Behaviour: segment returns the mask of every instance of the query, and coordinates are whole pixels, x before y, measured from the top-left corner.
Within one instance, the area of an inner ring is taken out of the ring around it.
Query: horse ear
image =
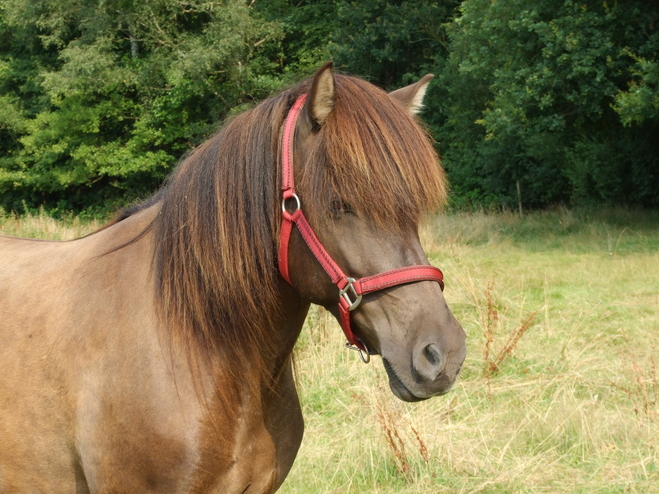
[[[414,84],[407,86],[389,93],[389,96],[396,100],[406,108],[411,115],[416,115],[423,108],[423,99],[428,85],[430,81],[434,76],[433,74],[427,74]]]
[[[325,123],[335,104],[335,88],[334,79],[332,71],[333,66],[333,62],[329,61],[320,68],[314,76],[308,100],[308,113],[311,120],[321,126]]]

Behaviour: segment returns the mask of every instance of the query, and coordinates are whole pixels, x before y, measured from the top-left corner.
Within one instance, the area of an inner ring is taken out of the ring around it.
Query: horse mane
[[[199,147],[179,165],[162,191],[162,206],[154,223],[157,302],[169,327],[180,329],[183,341],[209,355],[221,348],[237,356],[244,355],[247,349],[263,348],[264,332],[270,329],[273,315],[277,313],[276,237],[278,230],[277,172],[279,128],[289,105],[289,96],[284,94],[266,101],[226,123],[218,133]]]
[[[263,347],[278,311],[277,287],[278,283],[277,248],[280,223],[280,139],[283,122],[294,101],[311,87],[309,79],[230,120],[211,138],[182,161],[157,196],[161,208],[150,228],[155,236],[156,300],[167,326],[178,332],[183,341],[209,356],[220,350],[244,357],[249,349],[268,350]],[[383,91],[359,79],[335,73],[336,99],[334,109],[324,125],[318,129],[310,151],[296,167],[296,188],[310,212],[310,220],[328,212],[332,201],[347,203],[356,214],[365,216],[386,229],[401,229],[416,225],[422,212],[442,205],[446,198],[446,185],[443,171],[428,134],[409,113]],[[124,211],[113,224],[137,211],[139,207]]]

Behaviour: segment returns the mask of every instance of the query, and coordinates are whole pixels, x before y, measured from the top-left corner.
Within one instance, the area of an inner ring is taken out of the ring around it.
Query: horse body
[[[150,297],[141,296],[153,292],[150,237],[107,255],[107,251],[134,237],[150,222],[154,212],[147,210],[89,237],[69,242],[48,242],[0,237],[0,320],[4,329],[0,332],[0,492],[272,492],[280,484],[291,465],[302,434],[302,421],[290,367],[290,349],[283,349],[276,385],[253,397],[240,381],[230,382],[219,366],[196,387],[186,355],[158,331],[158,320]],[[301,326],[308,305],[299,305],[286,316]],[[232,390],[231,409],[216,394],[217,387]],[[241,379],[253,380],[247,368]]]
[[[311,302],[338,314],[342,296],[319,263],[317,255],[330,256],[343,271],[362,280],[385,280],[381,291],[365,294],[362,304],[348,317],[365,351],[381,355],[395,396],[410,402],[449,392],[465,357],[465,334],[444,303],[441,279],[434,275],[401,281],[397,273],[433,273],[416,234],[420,214],[446,197],[443,173],[431,144],[408,111],[418,108],[429,77],[389,95],[358,79],[333,75],[328,64],[311,79],[237,117],[182,162],[159,194],[91,235],[66,243],[0,237],[0,492],[155,493],[271,493],[278,489],[291,467],[302,439],[303,423],[292,371],[291,355]],[[308,95],[291,143],[298,192],[323,251],[311,252],[307,238],[294,228],[286,242],[286,277],[276,269],[282,211],[279,170],[283,121],[295,101],[302,101]]]

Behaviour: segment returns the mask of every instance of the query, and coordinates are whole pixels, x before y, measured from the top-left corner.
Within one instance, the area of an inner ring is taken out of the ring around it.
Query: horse
[[[349,342],[364,360],[380,355],[393,393],[402,400],[419,401],[450,391],[466,355],[465,334],[445,303],[441,271],[430,264],[419,242],[418,225],[423,214],[438,209],[446,201],[447,186],[444,172],[429,136],[415,116],[432,75],[390,94],[361,79],[336,73],[330,61],[306,80],[227,121],[216,134],[185,157],[153,198],[124,210],[98,231],[73,241],[59,242],[0,237],[0,492],[153,493],[273,493],[280,487],[293,463],[303,436],[303,420],[292,367],[292,352],[311,303],[325,307],[338,318]]]

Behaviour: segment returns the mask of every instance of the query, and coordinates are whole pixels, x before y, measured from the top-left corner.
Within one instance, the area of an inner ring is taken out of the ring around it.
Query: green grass
[[[659,213],[614,210],[591,213],[559,210],[520,216],[510,213],[459,213],[433,218],[422,228],[421,237],[430,259],[445,272],[447,301],[468,334],[468,356],[459,382],[448,395],[415,404],[400,403],[389,391],[385,372],[378,357],[365,366],[356,354],[344,349],[341,330],[325,311],[313,309],[296,349],[300,393],[306,424],[305,440],[281,493],[659,493]],[[67,224],[53,223],[44,215],[18,219],[0,214],[0,233],[45,237],[70,238],[98,227],[70,220]],[[487,368],[514,332],[522,335],[514,349],[505,355],[498,372],[487,372]]]

